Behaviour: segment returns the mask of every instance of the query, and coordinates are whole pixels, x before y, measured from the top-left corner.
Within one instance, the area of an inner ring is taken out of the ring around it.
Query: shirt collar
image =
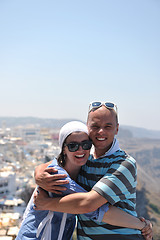
[[[103,158],[102,157],[111,155],[117,151],[118,150],[120,150],[119,143],[117,139],[116,138],[115,136],[112,143],[112,144],[109,150],[102,156],[99,158]],[[91,150],[91,153],[93,156],[94,152],[94,146]]]

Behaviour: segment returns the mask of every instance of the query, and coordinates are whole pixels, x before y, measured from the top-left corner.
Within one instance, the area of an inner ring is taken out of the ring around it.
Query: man
[[[83,215],[83,213],[94,211],[96,209],[107,202],[118,207],[127,212],[135,216],[136,216],[135,208],[136,204],[136,161],[119,148],[118,142],[115,137],[118,132],[119,125],[118,123],[117,108],[115,104],[109,103],[94,102],[90,104],[87,124],[89,132],[89,135],[95,147],[93,155],[90,156],[86,165],[82,167],[81,171],[78,178],[78,183],[88,191],[87,193],[77,193],[66,196],[60,199],[54,199],[54,207],[57,211],[73,213],[74,214],[78,214],[78,221],[77,232],[79,240],[86,239],[86,240],[93,239],[97,240],[106,239],[115,240],[143,239],[143,237],[138,230],[117,227],[103,223],[100,223],[96,221],[92,221]],[[49,210],[53,210],[53,202],[52,200],[44,206]],[[37,176],[37,184],[48,190],[52,190],[41,184],[41,177]],[[39,175],[38,171],[42,169],[39,167],[36,171],[35,176]],[[60,184],[57,182],[65,183],[62,179],[56,182],[56,184]],[[60,188],[56,188],[56,190],[60,190]],[[48,177],[50,182],[51,177]],[[47,176],[46,172],[44,176]]]

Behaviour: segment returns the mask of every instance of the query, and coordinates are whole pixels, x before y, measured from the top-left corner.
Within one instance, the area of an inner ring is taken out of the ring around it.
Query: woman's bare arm
[[[145,223],[141,221],[140,220],[140,219],[133,216],[118,208],[119,207],[110,206],[108,211],[104,214],[102,221],[110,224],[113,225],[124,227],[138,229],[142,229],[145,225]]]
[[[142,235],[143,234],[145,239],[152,239],[153,235],[152,228],[152,223],[151,225],[150,221],[146,220],[143,218],[141,218],[142,220],[129,214],[126,212],[116,207],[112,206],[110,206],[108,211],[104,214],[102,221],[115,226],[125,227],[129,228],[138,229],[142,231]]]

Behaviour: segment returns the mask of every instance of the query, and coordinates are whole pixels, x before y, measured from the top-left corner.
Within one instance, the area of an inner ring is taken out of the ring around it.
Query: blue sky
[[[50,0],[0,0],[0,7],[0,87],[1,91],[0,98],[0,116],[31,116],[47,118],[74,118],[86,121],[88,106],[90,101],[98,100],[115,102],[118,106],[120,124],[160,130],[160,7],[160,0],[136,0],[132,1],[124,0],[80,0],[62,0],[58,1]]]

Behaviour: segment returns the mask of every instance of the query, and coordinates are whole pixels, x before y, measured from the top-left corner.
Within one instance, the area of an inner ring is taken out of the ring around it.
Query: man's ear
[[[116,127],[116,134],[114,135],[117,135],[119,130],[119,122]]]

